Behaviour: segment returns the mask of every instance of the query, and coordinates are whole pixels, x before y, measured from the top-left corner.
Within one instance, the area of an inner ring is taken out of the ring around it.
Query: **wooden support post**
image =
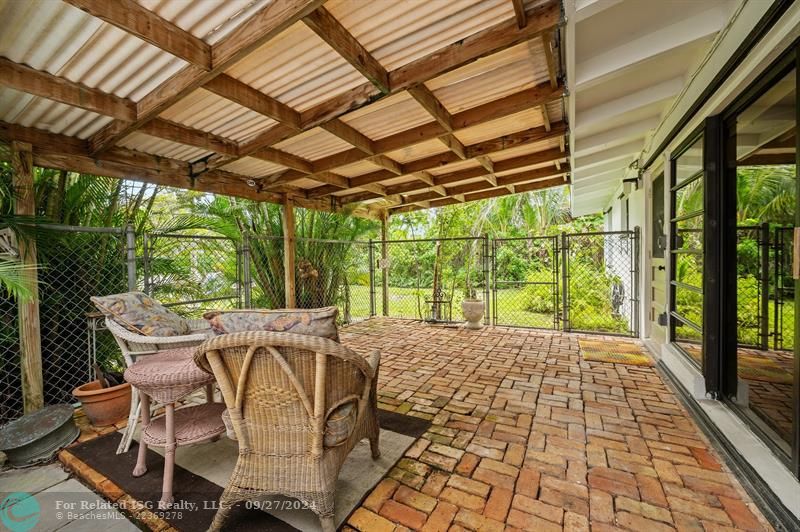
[[[381,238],[382,242],[381,255],[382,259],[381,263],[382,285],[382,290],[383,316],[389,316],[389,305],[388,282],[389,278],[388,265],[388,246],[387,242],[388,238],[388,220],[389,216],[388,211],[383,211],[381,214]]]
[[[24,281],[32,296],[29,300],[18,302],[18,311],[21,370],[24,412],[29,413],[40,409],[44,406],[43,393],[43,379],[41,349],[41,338],[38,289],[38,275],[34,268],[37,263],[37,250],[35,240],[21,237],[19,241],[20,261],[29,268],[23,274]],[[33,216],[35,212],[35,199],[33,179],[32,145],[15,141],[11,143],[13,176],[13,185],[15,193],[15,214],[23,216]]]
[[[285,295],[285,308],[296,308],[295,277],[295,263],[296,241],[295,230],[294,203],[293,199],[287,197],[282,206],[282,217],[284,244]]]

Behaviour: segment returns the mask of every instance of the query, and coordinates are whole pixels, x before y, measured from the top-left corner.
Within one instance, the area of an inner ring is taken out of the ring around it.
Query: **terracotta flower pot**
[[[81,402],[84,412],[94,426],[106,426],[111,425],[127,417],[130,409],[131,395],[131,386],[128,382],[107,388],[102,388],[99,381],[95,380],[80,386],[73,391],[73,395]]]
[[[478,329],[482,328],[482,320],[485,308],[483,300],[473,299],[466,299],[461,302],[462,311],[467,322],[466,328],[473,329]]]

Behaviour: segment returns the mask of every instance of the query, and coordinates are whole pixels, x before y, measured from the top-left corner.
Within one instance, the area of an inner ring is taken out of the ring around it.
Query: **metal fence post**
[[[641,303],[640,298],[640,250],[641,252],[640,238],[641,234],[639,226],[635,226],[633,233],[634,240],[633,245],[632,272],[632,277],[633,297],[631,303],[631,311],[633,323],[632,332],[633,330],[633,336],[638,338],[640,335],[640,307]]]
[[[252,308],[252,291],[251,268],[250,234],[249,230],[245,230],[242,237],[242,265],[243,271],[242,280],[244,287],[244,307],[248,309]]]
[[[143,277],[143,289],[146,294],[151,295],[149,259],[149,237],[147,233],[142,233],[142,249]]]
[[[490,325],[490,279],[489,256],[489,239],[488,234],[484,234],[482,244],[482,255],[484,282],[484,300],[485,304],[484,319],[484,325]]]
[[[564,331],[568,331],[570,329],[569,320],[569,315],[568,302],[569,298],[568,289],[568,278],[568,237],[565,231],[561,233],[561,247],[562,289],[562,327]]]
[[[770,262],[769,258],[770,240],[770,230],[768,222],[764,222],[760,228],[759,246],[760,250],[760,295],[760,346],[762,350],[768,350],[770,333],[769,328],[769,314],[770,310],[769,293],[769,287],[770,279],[769,270]]]
[[[369,271],[370,304],[370,317],[374,317],[376,315],[375,286],[375,268],[374,245],[373,240],[370,238],[369,243],[368,251]]]
[[[133,225],[129,223],[127,224],[125,229],[126,239],[126,255],[128,291],[131,292],[135,291],[137,287],[136,266],[136,237]]]

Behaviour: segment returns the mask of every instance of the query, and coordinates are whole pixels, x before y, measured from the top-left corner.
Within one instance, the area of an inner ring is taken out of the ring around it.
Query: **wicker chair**
[[[186,347],[194,347],[206,340],[211,332],[209,325],[205,320],[189,320],[191,333],[186,335],[166,337],[146,336],[129,331],[111,319],[105,318],[105,325],[114,337],[122,352],[126,367],[132,366],[139,357],[152,355],[169,350]],[[141,406],[139,394],[136,388],[132,388],[131,406],[127,425],[117,450],[117,454],[127,452],[130,447],[139,417]],[[206,389],[206,400],[211,401],[212,386],[210,384]]]
[[[378,445],[379,434],[376,391],[380,354],[377,350],[366,359],[334,341],[322,337],[259,331],[227,334],[210,339],[197,348],[195,361],[200,368],[214,375],[224,398],[239,445],[239,456],[229,482],[223,493],[211,530],[220,530],[231,507],[238,501],[259,500],[266,496],[279,494],[297,498],[318,515],[324,531],[334,531],[334,489],[341,466],[356,443],[369,437],[373,459],[380,456]]]

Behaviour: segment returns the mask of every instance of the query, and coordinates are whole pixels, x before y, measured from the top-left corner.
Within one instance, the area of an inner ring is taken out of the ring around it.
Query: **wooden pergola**
[[[381,219],[385,239],[389,214],[530,191],[570,183],[559,48],[562,7],[559,0],[235,0],[185,2],[149,0],[35,0],[5,4],[0,10],[0,146],[10,151],[18,214],[34,214],[33,166],[101,175],[283,204],[287,307],[294,307],[294,205]],[[21,358],[26,412],[42,407],[42,372],[37,301],[19,304]],[[35,243],[23,243],[19,252],[24,262],[36,263]],[[35,269],[26,273],[34,294],[37,286]]]
[[[558,0],[483,0],[367,2],[347,0],[272,0],[186,3],[145,0],[54,0],[7,5],[0,30],[9,37],[0,42],[0,141],[30,146],[34,165],[244,197],[331,211],[349,206],[348,212],[373,217],[556,186],[570,182],[560,75],[559,26],[563,17]],[[244,6],[231,16],[231,5]]]

